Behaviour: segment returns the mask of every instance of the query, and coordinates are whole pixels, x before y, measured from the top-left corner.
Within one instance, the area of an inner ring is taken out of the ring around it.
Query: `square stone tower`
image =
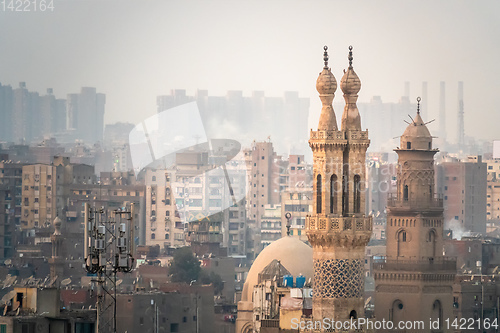
[[[387,257],[374,263],[374,276],[376,284],[375,313],[377,320],[393,321],[395,327],[402,321],[424,321],[425,327],[418,332],[430,332],[429,318],[433,321],[439,320],[440,326],[432,331],[446,331],[442,320],[453,319],[453,302],[452,291],[456,270],[456,259],[443,257],[443,204],[442,199],[435,197],[434,170],[434,155],[439,150],[432,147],[432,137],[421,117],[418,107],[416,115],[401,137],[400,146],[395,150],[398,155],[397,192],[394,197],[388,199],[386,235],[387,241]]]

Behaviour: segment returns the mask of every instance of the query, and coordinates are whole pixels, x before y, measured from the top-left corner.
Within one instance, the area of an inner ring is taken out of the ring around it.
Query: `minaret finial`
[[[419,97],[417,97],[417,114],[420,114],[420,104],[421,98]]]
[[[328,48],[325,44],[324,49],[324,68],[327,69],[328,69],[328,60],[329,58],[327,50],[328,50]]]
[[[349,68],[352,68],[352,62],[353,58],[352,51],[353,47],[351,46],[353,45],[349,46],[349,54],[348,58],[349,62]]]

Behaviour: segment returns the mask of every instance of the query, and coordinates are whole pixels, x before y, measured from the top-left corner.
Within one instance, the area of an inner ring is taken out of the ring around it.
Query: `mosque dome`
[[[246,302],[252,302],[253,287],[258,284],[258,276],[273,260],[277,260],[295,277],[301,274],[306,277],[306,280],[310,278],[312,279],[314,274],[313,269],[313,252],[312,248],[295,237],[287,236],[273,242],[261,251],[255,260],[249,271],[243,288],[241,301]]]
[[[319,74],[319,76],[316,82],[316,88],[320,95],[333,95],[337,88],[337,82],[328,65],[328,55],[327,51],[328,47],[324,45],[324,62],[325,64],[323,70]]]
[[[418,105],[417,114],[413,121],[409,124],[401,137],[401,149],[418,150],[428,150],[432,149],[432,136],[429,131],[426,125],[422,119],[419,111],[419,107]],[[420,103],[420,97],[416,100]]]

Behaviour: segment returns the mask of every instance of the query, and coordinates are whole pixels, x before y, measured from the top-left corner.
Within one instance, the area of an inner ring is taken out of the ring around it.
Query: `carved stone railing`
[[[311,130],[310,135],[310,139],[313,140],[325,139],[330,140],[345,140],[345,137],[344,132],[331,130],[325,131],[320,130],[316,131]]]
[[[430,198],[426,200],[402,200],[395,197],[389,197],[387,200],[387,208],[405,208],[409,209],[416,208],[443,208],[443,198]]]
[[[381,259],[375,259],[373,262],[373,270],[396,271],[405,271],[428,272],[445,271],[449,271],[456,272],[456,258],[440,257],[442,258],[433,258],[418,260],[420,259],[410,260],[412,259],[402,260],[396,260],[383,258]]]
[[[331,231],[337,232],[348,231],[372,231],[372,220],[371,216],[369,217],[329,217],[307,216],[306,219],[306,230],[317,231],[322,231],[326,232]]]

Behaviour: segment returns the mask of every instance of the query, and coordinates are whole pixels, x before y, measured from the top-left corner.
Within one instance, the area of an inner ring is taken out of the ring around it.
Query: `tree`
[[[190,247],[183,247],[176,250],[172,261],[170,265],[170,270],[171,278],[172,282],[184,282],[189,284],[192,281],[198,280],[200,273],[201,269],[199,260],[194,256]]]
[[[214,293],[215,295],[219,295],[222,291],[224,287],[224,283],[220,275],[214,272],[207,273],[207,271],[203,270],[202,270],[199,275],[199,279],[202,284],[212,284],[214,289]]]

